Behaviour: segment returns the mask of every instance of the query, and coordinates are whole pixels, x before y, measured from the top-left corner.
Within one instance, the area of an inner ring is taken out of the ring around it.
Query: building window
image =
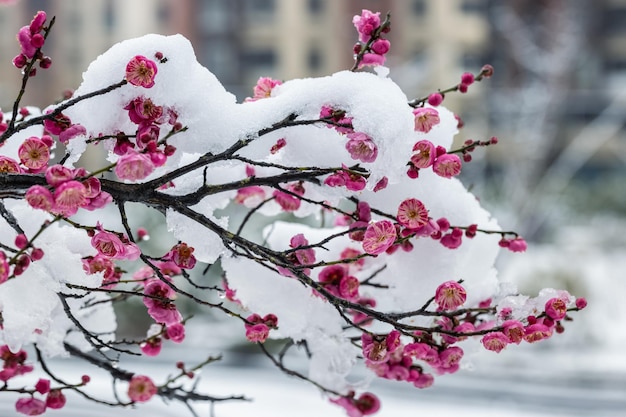
[[[487,2],[484,0],[463,0],[461,4],[461,10],[466,13],[487,13]]]
[[[318,48],[313,48],[309,50],[307,61],[309,70],[316,72],[321,70],[323,62],[323,57]]]
[[[171,11],[170,7],[167,3],[163,2],[161,2],[158,7],[157,12],[157,16],[159,23],[164,24],[168,23],[170,19]]]
[[[245,71],[245,79],[256,79],[262,76],[271,76],[276,66],[277,57],[275,51],[268,49],[253,49],[255,50],[244,51],[241,56],[240,62],[242,71]]]
[[[425,0],[413,0],[411,8],[412,13],[416,16],[422,16],[425,14],[426,10],[426,5]]]
[[[626,17],[626,8],[621,7],[619,8],[607,9],[604,13],[604,23],[603,27],[606,34],[620,34],[626,32],[626,25],[624,24]]]
[[[621,57],[623,58],[613,58],[607,59],[605,65],[605,69],[607,73],[626,73],[626,58]]]
[[[102,16],[104,25],[108,33],[111,33],[116,24],[115,14],[113,5],[112,0],[107,0],[104,4],[104,8]]]
[[[236,47],[230,41],[225,39],[226,40],[218,40],[211,42],[206,42],[204,58],[204,62],[209,70],[223,83],[232,83],[237,81],[239,72],[237,67],[236,52]]]
[[[253,50],[247,51],[242,54],[242,63],[244,67],[271,68],[275,67],[276,60],[276,56],[274,50]]]
[[[310,14],[317,15],[323,13],[325,4],[324,5],[324,0],[308,0],[308,10]]]
[[[244,0],[244,9],[247,17],[253,20],[256,18],[266,18],[274,15],[276,7],[275,0]]]
[[[199,24],[203,32],[209,34],[222,33],[232,31],[232,14],[229,5],[230,0],[208,0],[202,2],[201,10],[198,17],[200,20]]]

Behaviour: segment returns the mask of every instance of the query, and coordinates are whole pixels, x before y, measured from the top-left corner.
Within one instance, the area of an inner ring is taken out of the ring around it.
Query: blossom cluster
[[[270,313],[262,317],[257,314],[252,314],[246,318],[245,329],[246,329],[245,334],[246,338],[251,342],[255,342],[262,343],[266,341],[269,336],[270,329],[278,329],[278,319],[276,315]]]
[[[390,51],[390,42],[386,39],[382,38],[382,35],[390,31],[390,23],[388,19],[381,23],[380,12],[372,13],[371,11],[364,9],[361,15],[354,16],[353,23],[359,35],[359,41],[354,47],[354,53],[357,55],[358,67],[373,65],[383,65],[386,59],[385,55]]]
[[[64,407],[66,403],[66,398],[63,392],[63,388],[52,388],[50,379],[40,378],[34,386],[34,389],[26,390],[31,395],[28,397],[20,397],[16,402],[16,411],[23,414],[32,416],[42,414],[48,409],[60,409]],[[27,358],[27,354],[23,349],[14,354],[7,345],[0,346],[0,357],[3,361],[3,368],[0,372],[0,379],[6,384],[10,379],[33,371],[33,366],[25,363]],[[83,386],[89,382],[90,378],[84,375],[79,386]],[[46,395],[43,400],[35,397],[35,394]]]
[[[458,372],[464,352],[457,344],[471,336],[482,335],[481,342],[485,349],[499,353],[509,344],[532,343],[549,338],[554,332],[563,333],[562,321],[567,319],[567,312],[578,311],[586,306],[586,300],[582,298],[574,299],[565,291],[560,291],[557,297],[550,298],[545,304],[543,311],[539,311],[537,316],[529,316],[522,320],[510,319],[511,309],[502,309],[494,320],[482,313],[490,309],[491,300],[485,300],[477,310],[467,309],[465,315],[443,316],[435,320],[441,330],[437,337],[419,330],[412,333],[409,344],[401,342],[403,335],[396,329],[387,334],[364,333],[361,338],[361,347],[366,366],[382,378],[408,382],[418,388],[427,388],[433,384],[434,376],[426,371],[426,367],[430,368],[435,374],[440,375]],[[456,281],[448,281],[438,286],[433,300],[439,310],[453,312],[465,304],[467,294],[465,288]]]
[[[112,201],[110,194],[102,190],[100,181],[95,177],[89,175],[84,168],[73,169],[57,164],[45,168],[45,179],[48,186],[36,185],[29,188],[25,196],[26,200],[33,208],[43,210],[53,214],[68,217],[76,214],[79,209],[95,210],[103,207]]]
[[[52,63],[51,58],[42,54],[41,49],[45,43],[45,35],[41,32],[50,30],[44,26],[47,20],[47,16],[45,12],[39,11],[34,17],[29,25],[23,27],[18,31],[17,38],[21,48],[21,52],[13,59],[13,63],[16,67],[21,69],[28,66],[29,70],[28,76],[36,76],[36,68],[32,67],[35,62],[39,60],[39,65],[42,69],[46,69],[50,67]]]
[[[113,153],[120,156],[115,167],[115,173],[121,179],[132,181],[144,179],[157,168],[164,165],[168,157],[173,155],[176,150],[174,146],[167,144],[166,139],[160,140],[161,134],[161,127],[165,122],[171,126],[171,133],[179,131],[184,127],[177,120],[178,115],[173,109],[157,105],[149,98],[139,96],[134,99],[123,108],[128,111],[128,118],[138,126],[134,136],[134,141],[130,140],[129,136],[122,134],[117,134]],[[155,65],[152,61],[148,60],[144,57],[138,56],[132,59],[131,63],[141,58],[141,62],[150,62]],[[152,86],[148,83],[137,84],[147,88]]]

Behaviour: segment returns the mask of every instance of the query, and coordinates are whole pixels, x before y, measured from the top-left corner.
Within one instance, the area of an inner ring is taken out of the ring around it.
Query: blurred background
[[[350,68],[356,33],[350,20],[364,8],[392,14],[391,49],[387,63],[393,78],[411,99],[457,84],[463,71],[478,73],[484,63],[495,66],[494,77],[470,88],[467,94],[449,94],[443,104],[457,113],[465,124],[457,138],[459,144],[469,138],[483,141],[494,135],[500,138],[498,146],[475,151],[473,162],[464,166],[463,179],[506,229],[519,231],[531,243],[527,254],[502,255],[500,268],[502,277],[519,285],[521,290],[532,294],[544,287],[564,288],[589,300],[589,307],[566,326],[566,334],[531,349],[508,349],[495,360],[489,355],[492,376],[500,369],[520,369],[537,360],[537,352],[547,352],[545,372],[564,373],[571,384],[587,375],[587,385],[578,386],[582,393],[608,389],[626,399],[626,302],[626,136],[623,126],[626,118],[626,0],[446,0],[22,0],[0,7],[0,109],[8,110],[15,98],[21,75],[10,63],[19,50],[14,34],[40,9],[58,17],[52,34],[43,51],[53,59],[52,69],[37,74],[23,102],[42,107],[61,98],[64,90],[76,88],[89,63],[116,42],[148,33],[182,34],[193,42],[198,60],[213,72],[240,101],[250,95],[259,75],[282,79],[322,76]],[[603,401],[626,415],[626,404]],[[597,409],[587,415],[604,415]]]

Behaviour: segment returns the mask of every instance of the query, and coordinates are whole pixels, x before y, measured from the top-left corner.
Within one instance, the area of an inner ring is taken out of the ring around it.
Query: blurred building
[[[16,41],[16,33],[21,26],[27,25],[38,10],[44,10],[50,18],[56,15],[56,20],[50,36],[43,49],[44,54],[52,57],[53,63],[49,70],[39,70],[37,76],[31,79],[23,103],[42,106],[58,100],[64,90],[76,88],[80,83],[82,73],[92,61],[114,44],[122,40],[150,33],[177,33],[172,27],[186,25],[177,20],[178,15],[169,13],[174,9],[167,6],[176,2],[161,0],[91,0],[87,1],[75,0],[21,0],[12,6],[0,6],[0,105],[4,110],[9,107],[17,93],[21,77],[20,72],[11,65],[11,60],[19,51],[19,46]]]
[[[20,74],[10,66],[10,61],[18,51],[14,33],[40,9],[57,16],[55,27],[44,51],[53,58],[53,67],[33,80],[37,90],[37,98],[43,102],[58,98],[64,89],[76,87],[80,81],[80,75],[91,61],[113,44],[127,38],[153,32],[165,34],[182,33],[193,42],[199,60],[240,97],[244,97],[260,76],[265,75],[280,79],[309,76],[319,76],[350,68],[352,64],[352,47],[357,37],[351,23],[352,17],[364,8],[392,12],[392,31],[389,36],[393,46],[390,56],[390,65],[414,63],[421,72],[413,74],[414,78],[434,87],[453,83],[463,69],[477,70],[482,65],[488,42],[489,29],[486,15],[479,13],[482,8],[467,1],[431,2],[424,0],[350,0],[342,1],[320,0],[135,0],[131,2],[123,0],[21,0],[17,4],[0,8],[0,58],[3,77],[0,86],[0,102],[6,107]]]
[[[213,72],[240,100],[249,95],[258,77],[264,75],[279,79],[324,75],[350,68],[356,34],[350,20],[364,8],[392,13],[392,31],[388,34],[392,47],[388,60],[393,76],[410,98],[456,84],[464,71],[477,72],[484,63],[492,63],[496,68],[495,78],[463,95],[450,95],[445,102],[460,113],[475,129],[470,135],[480,138],[500,123],[500,134],[509,135],[510,121],[526,101],[553,110],[549,102],[533,103],[531,99],[552,94],[560,114],[551,121],[575,129],[597,117],[626,82],[626,0],[541,0],[537,2],[482,0],[134,0],[20,0],[15,5],[0,7],[0,107],[7,109],[18,92],[20,73],[9,63],[18,50],[14,33],[40,9],[58,17],[53,32],[43,51],[53,59],[53,67],[34,78],[23,102],[44,105],[60,97],[63,90],[75,88],[88,64],[111,45],[124,39],[153,32],[165,34],[181,33],[192,41],[199,61]],[[558,133],[557,148],[572,134],[571,130]],[[536,115],[530,112],[526,124],[536,125]],[[485,95],[494,95],[500,95],[486,104]],[[534,87],[540,94],[522,93]],[[545,137],[545,132],[537,130],[536,135]]]

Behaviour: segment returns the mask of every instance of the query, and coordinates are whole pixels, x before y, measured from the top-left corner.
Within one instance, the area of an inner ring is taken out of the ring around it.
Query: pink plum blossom
[[[21,168],[19,166],[18,162],[11,158],[6,156],[0,155],[0,174],[7,173],[19,173],[21,172]]]
[[[49,147],[40,139],[36,137],[29,137],[20,146],[18,150],[18,155],[21,162],[29,171],[35,173],[39,172],[46,167],[50,159],[50,154]]]
[[[129,61],[126,67],[126,79],[130,84],[146,88],[151,88],[155,83],[155,77],[158,71],[157,65],[152,61],[141,55],[137,55]]]
[[[415,144],[413,148],[413,152],[417,152],[411,157],[411,161],[416,168],[425,168],[429,167],[434,163],[435,157],[435,147],[430,141],[426,140],[421,140]]]
[[[304,188],[301,184],[298,183],[294,184],[290,184],[286,189],[291,192],[289,193],[278,190],[273,191],[273,195],[276,201],[281,207],[285,211],[289,212],[298,210],[301,204],[301,200],[296,196],[303,196],[305,191]]]
[[[43,394],[47,394],[50,390],[50,380],[41,378],[42,379],[39,379],[35,386],[35,390],[39,393],[43,395]]]
[[[305,265],[315,263],[315,252],[313,248],[308,248],[304,249],[296,250],[294,253],[299,265]],[[310,244],[303,234],[298,234],[293,236],[290,240],[290,247],[296,249],[300,247],[307,246]]]
[[[525,252],[527,248],[527,244],[525,240],[523,238],[517,237],[509,241],[509,243],[507,247],[510,251],[515,252]]]
[[[249,97],[244,100],[247,102],[257,101],[257,100],[271,97],[272,92],[275,87],[282,84],[282,81],[276,80],[269,77],[260,77],[257,82],[253,90],[253,97]]]
[[[86,189],[83,184],[77,181],[72,180],[64,182],[57,186],[54,192],[54,205],[51,211],[67,217],[76,213],[79,208],[87,203],[86,194]]]
[[[68,117],[61,113],[60,113],[51,118],[49,117],[44,120],[44,127],[47,132],[54,135],[58,135],[71,126],[72,124],[71,120]],[[52,112],[52,110],[49,110],[45,113],[48,114]]]
[[[176,343],[180,343],[184,340],[185,336],[185,328],[183,324],[179,323],[175,323],[167,326],[166,333],[169,339]]]
[[[355,15],[352,21],[359,35],[359,40],[364,43],[367,43],[370,39],[374,31],[380,27],[381,23],[380,14],[379,12],[373,13],[369,10],[363,9],[361,15]]]
[[[351,393],[349,396],[345,396],[329,400],[333,403],[342,407],[346,410],[348,417],[362,417],[368,415],[375,414],[380,408],[380,401],[375,395],[365,391],[358,399],[354,399],[354,393]]]
[[[118,259],[135,260],[139,258],[140,252],[139,248],[133,243],[127,240],[127,237],[123,236],[121,239],[117,234],[103,230],[99,230],[91,239],[91,245],[102,255],[112,259]],[[123,237],[125,241],[121,241]]]
[[[473,74],[468,72],[466,72],[462,74],[461,79],[461,83],[469,85],[473,83],[475,79]]]
[[[158,323],[162,323],[166,325],[170,325],[178,323],[182,320],[182,316],[174,304],[171,299],[174,295],[174,291],[165,283],[157,279],[153,279],[146,283],[143,294],[150,297],[143,297],[143,303],[148,309],[148,314]]]
[[[37,48],[33,43],[33,35],[30,30],[29,26],[24,26],[18,31],[17,38],[21,48],[21,54],[27,58],[34,58]]]
[[[28,245],[29,243],[28,239],[24,234],[20,233],[16,237],[14,242],[16,247],[21,250],[21,249],[25,249]]]
[[[433,93],[428,96],[428,104],[434,107],[436,107],[442,104],[444,98],[442,94],[440,93]]]
[[[351,191],[360,191],[364,189],[366,185],[366,179],[361,175],[352,172],[346,171],[342,171],[340,172],[344,179],[346,188]]]
[[[326,266],[320,271],[318,278],[320,283],[327,285],[338,285],[341,281],[347,274],[347,269],[345,265],[341,264],[332,265]]]
[[[389,352],[392,353],[402,346],[400,337],[401,333],[397,330],[392,330],[387,336],[385,340],[386,345]]]
[[[367,53],[363,54],[362,58],[359,64],[359,68],[363,67],[364,66],[376,66],[383,65],[385,61],[385,56],[373,53]]]
[[[249,208],[253,207],[257,205],[262,202],[265,197],[265,192],[263,188],[259,186],[249,186],[237,190],[237,194],[234,199],[235,203],[242,204]]]
[[[74,174],[71,169],[58,164],[50,167],[46,169],[45,175],[46,181],[51,186],[55,187],[61,184],[74,178]]]
[[[51,211],[54,205],[54,198],[52,193],[45,187],[39,185],[35,185],[30,187],[26,193],[25,198],[31,207],[42,210],[47,211]]]
[[[435,367],[439,365],[439,352],[433,347],[425,343],[421,343],[410,343],[404,347],[404,355],[415,356],[415,358],[425,362],[431,366]]]
[[[261,343],[265,342],[269,335],[269,328],[266,324],[262,323],[258,323],[253,325],[246,325],[246,330],[245,334],[247,339],[251,342],[256,343]]]
[[[159,138],[160,132],[160,128],[157,124],[153,123],[143,123],[139,125],[136,135],[136,141],[137,147],[141,150],[146,149],[150,143],[154,143],[155,145]]]
[[[103,207],[112,202],[112,196],[106,192],[102,191],[93,198],[88,198],[88,203],[82,207],[86,209],[92,211]]]
[[[368,222],[371,220],[371,209],[370,205],[366,202],[365,201],[361,201],[357,203],[357,208],[356,213],[358,217],[358,220]]]
[[[149,125],[153,122],[160,120],[164,113],[163,107],[155,104],[150,98],[136,97],[123,108],[128,111],[129,118],[132,122],[139,125]]]
[[[426,373],[420,373],[419,377],[413,381],[413,385],[417,388],[422,389],[427,388],[433,385],[434,381],[434,379],[433,375]]]
[[[0,380],[5,382],[14,377],[34,371],[32,365],[26,364],[27,354],[25,350],[20,350],[14,354],[7,345],[0,346],[0,357],[4,362],[3,368],[0,372]]]
[[[135,402],[146,402],[152,398],[156,394],[158,390],[154,383],[148,376],[140,375],[136,375],[131,378],[129,383],[128,392],[127,392],[130,399]]]
[[[378,153],[378,149],[376,145],[368,135],[360,132],[356,132],[352,133],[348,133],[347,136],[349,139],[345,146],[353,160],[359,160],[363,162],[373,162],[376,160]]]
[[[396,217],[399,224],[411,229],[416,229],[426,224],[429,218],[428,211],[422,202],[414,198],[410,198],[405,200],[399,205],[397,215]]]
[[[363,355],[366,360],[367,364],[377,364],[385,362],[389,359],[390,355],[387,345],[385,340],[375,340],[371,336],[367,334],[363,334],[361,339],[362,341],[362,349]]]
[[[529,343],[533,343],[550,337],[552,334],[552,330],[547,326],[541,323],[537,322],[526,327],[525,330],[524,340]]]
[[[164,259],[173,261],[177,266],[183,269],[191,269],[195,266],[196,262],[196,258],[193,254],[194,248],[189,246],[185,243],[179,243],[172,248],[164,257]]]
[[[384,176],[376,183],[376,184],[373,190],[373,192],[377,192],[382,190],[386,188],[388,184],[388,177]]]
[[[441,237],[440,242],[441,244],[449,249],[455,249],[459,247],[462,243],[463,231],[459,228],[454,228],[451,232],[446,234]]]
[[[389,52],[390,48],[390,43],[388,40],[378,38],[380,39],[378,39],[372,43],[371,48],[374,53],[380,55],[384,55]]]
[[[85,194],[86,198],[91,199],[96,198],[101,192],[101,183],[99,179],[95,177],[90,177],[82,181],[86,191]]]
[[[10,271],[10,267],[6,257],[6,254],[2,251],[0,251],[0,284],[1,284],[7,281]]]
[[[509,338],[505,334],[501,332],[493,332],[485,335],[481,340],[481,342],[486,349],[498,353],[506,347],[509,342]]]
[[[566,301],[560,298],[552,298],[546,302],[545,307],[545,311],[547,316],[554,320],[561,320],[566,317],[567,311],[567,305]]]
[[[520,344],[520,342],[524,339],[525,333],[524,325],[520,321],[516,320],[508,320],[501,324],[503,329],[502,332],[508,339],[510,343]]]
[[[140,345],[141,350],[144,355],[153,357],[158,356],[161,351],[162,347],[162,339],[159,337],[151,337]]]
[[[458,155],[452,154],[445,154],[436,158],[433,164],[433,171],[438,175],[445,178],[450,178],[455,176],[459,174],[461,170],[462,165],[461,160]]]
[[[310,244],[303,234],[296,234],[290,240],[290,247],[297,250],[287,253],[287,259],[295,266],[309,265],[315,263],[315,252],[313,248],[297,249],[300,247],[304,247]],[[278,270],[282,275],[290,277],[294,276],[292,271],[288,268],[278,266]],[[309,275],[311,270],[308,267],[301,270],[304,274]]]
[[[329,106],[322,106],[319,117],[322,119],[329,119],[334,123],[326,125],[329,128],[334,128],[338,132],[344,134],[348,133],[353,132],[352,117],[347,117],[344,111],[337,110]]]
[[[99,255],[83,258],[83,270],[88,274],[103,273],[103,282],[108,288],[115,282],[116,272],[115,265],[110,258],[101,254],[97,254]]]
[[[270,329],[277,329],[278,327],[278,318],[275,314],[269,313],[264,316],[260,321],[267,325]]]
[[[364,235],[363,246],[364,251],[371,255],[377,255],[387,250],[395,241],[397,237],[396,229],[392,222],[386,220],[382,220],[368,225]]]
[[[424,107],[413,109],[415,121],[414,130],[419,132],[426,133],[430,132],[432,128],[440,123],[440,120],[438,111],[432,108]]]
[[[137,152],[133,150],[129,150],[128,152],[120,157],[114,169],[117,176],[121,179],[132,181],[144,179],[154,171],[155,166],[151,159],[148,155]]]
[[[66,398],[60,389],[52,389],[48,394],[46,398],[46,404],[47,408],[54,409],[60,409],[64,407],[66,403]]]
[[[30,22],[29,29],[32,34],[36,34],[40,32],[43,28],[43,26],[47,18],[47,15],[45,11],[38,11]]]
[[[78,136],[82,136],[86,135],[86,128],[79,124],[73,124],[58,134],[59,140],[63,143],[67,145],[70,140]]]
[[[40,415],[44,413],[46,409],[46,404],[44,401],[31,397],[26,398],[19,398],[16,402],[15,407],[17,412],[29,416],[33,416]]]
[[[281,149],[287,145],[285,138],[279,138],[276,143],[271,147],[270,152],[271,154],[275,154]]]
[[[346,276],[339,282],[339,296],[349,301],[357,301],[359,298],[359,290],[360,282],[356,277],[352,276]]]
[[[441,374],[450,373],[454,373],[459,370],[459,365],[464,353],[460,347],[454,346],[445,349],[439,353],[440,364],[436,367],[436,371]]]
[[[438,286],[435,292],[435,301],[440,309],[446,311],[454,310],[465,303],[467,297],[466,290],[460,284],[455,281],[447,281]]]
[[[228,284],[228,282],[226,279],[222,279],[222,287],[224,291],[223,295],[226,300],[236,303],[240,303],[240,302],[236,297],[236,290],[232,289]]]

